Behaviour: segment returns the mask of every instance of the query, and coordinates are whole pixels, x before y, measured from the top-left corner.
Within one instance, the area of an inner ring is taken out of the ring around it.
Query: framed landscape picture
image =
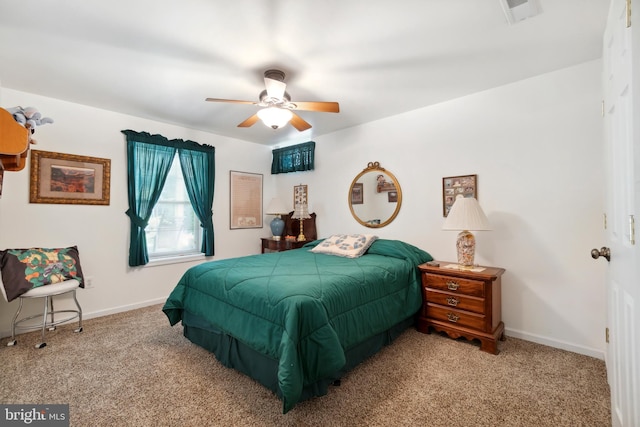
[[[31,150],[30,179],[30,203],[73,204],[102,205],[110,205],[110,159],[91,157],[61,153]]]

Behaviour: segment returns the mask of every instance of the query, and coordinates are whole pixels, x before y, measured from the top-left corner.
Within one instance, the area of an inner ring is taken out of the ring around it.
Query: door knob
[[[610,261],[610,249],[607,247],[603,247],[599,250],[595,248],[591,250],[591,254],[592,258],[597,259],[601,256],[605,258],[606,258],[607,261]]]

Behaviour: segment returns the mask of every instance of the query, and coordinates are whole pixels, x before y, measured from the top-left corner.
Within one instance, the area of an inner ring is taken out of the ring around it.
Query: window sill
[[[155,258],[156,259],[150,259],[146,267],[152,267],[170,264],[189,262],[203,260],[205,260],[205,255],[201,253],[197,253],[199,254],[180,255]]]

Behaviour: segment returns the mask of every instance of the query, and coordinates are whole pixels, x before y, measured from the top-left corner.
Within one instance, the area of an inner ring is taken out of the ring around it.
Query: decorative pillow
[[[370,246],[378,237],[374,235],[356,234],[335,234],[326,239],[321,243],[310,250],[315,253],[320,253],[345,257],[350,258],[356,258],[362,256]]]
[[[32,288],[61,282],[71,279],[77,279],[80,283],[80,287],[84,287],[84,281],[77,246],[51,249],[45,248],[11,249],[0,251],[0,268],[2,276],[2,280],[8,301],[11,301]]]

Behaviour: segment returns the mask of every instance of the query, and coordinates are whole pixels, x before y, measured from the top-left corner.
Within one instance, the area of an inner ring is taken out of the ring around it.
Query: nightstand
[[[437,331],[446,333],[451,338],[463,337],[469,340],[478,339],[481,343],[481,350],[498,355],[497,339],[504,340],[504,325],[501,319],[501,277],[505,270],[501,268],[478,266],[479,271],[445,267],[455,263],[439,262],[439,267],[423,264],[419,266],[422,276],[422,284],[423,306],[418,317],[417,328],[420,332],[429,333],[431,328]]]
[[[308,241],[304,241],[300,242],[296,241],[289,241],[283,238],[276,240],[272,238],[261,238],[262,242],[262,253],[271,252],[279,252],[294,249],[301,248],[304,244],[308,243]]]

